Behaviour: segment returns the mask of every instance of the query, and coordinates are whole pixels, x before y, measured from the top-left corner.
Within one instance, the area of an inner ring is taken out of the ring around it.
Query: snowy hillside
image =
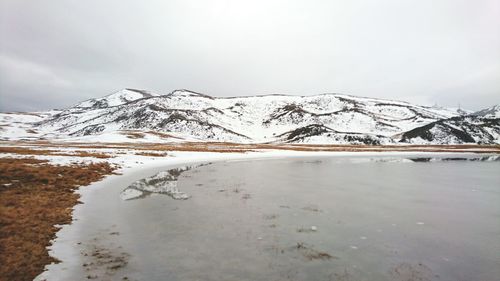
[[[43,133],[39,131],[36,125],[37,123],[47,119],[61,111],[53,110],[52,111],[42,112],[30,112],[28,113],[18,112],[0,113],[0,140],[17,140],[21,139],[32,140],[38,140]]]
[[[297,143],[320,144],[330,143],[341,144],[355,144],[376,145],[391,144],[393,139],[379,135],[375,135],[360,133],[351,133],[339,132],[325,126],[316,124],[298,128],[280,135],[279,136],[279,142],[288,143]]]
[[[494,113],[487,113],[486,117],[474,115],[462,116],[440,120],[412,130],[403,134],[401,142],[405,142],[415,144],[494,144],[500,144],[500,118],[493,116],[498,116],[499,112]]]
[[[478,111],[472,114],[472,115],[484,118],[494,119],[497,118],[497,119],[500,118],[500,105],[497,105]]]
[[[499,112],[493,108],[475,113],[474,117],[463,117],[467,112],[461,110],[414,105],[406,102],[367,98],[336,94],[326,94],[311,96],[299,96],[277,95],[220,98],[185,90],[177,90],[167,95],[156,95],[141,90],[126,89],[101,98],[88,100],[36,121],[39,137],[69,140],[76,139],[99,140],[99,136],[106,136],[106,140],[113,139],[113,135],[128,135],[130,140],[130,132],[140,131],[147,135],[167,141],[215,141],[249,143],[261,142],[314,143],[340,143],[369,144],[414,143],[420,141],[416,132],[411,130],[423,131],[426,125],[437,124],[443,120],[462,120],[484,129],[491,137],[484,134],[475,135],[474,142],[492,143],[498,141],[498,123],[479,124],[471,119],[489,120]],[[428,142],[433,143],[445,143],[454,141],[441,135],[453,135],[453,130],[443,130],[443,133]]]
[[[155,95],[143,90],[129,89],[125,89],[100,98],[94,99],[90,99],[77,104],[72,108],[104,108],[116,106],[120,105],[143,98],[147,98],[151,97]]]

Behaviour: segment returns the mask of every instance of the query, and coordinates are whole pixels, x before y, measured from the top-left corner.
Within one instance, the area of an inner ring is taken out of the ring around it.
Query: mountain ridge
[[[463,143],[496,144],[500,143],[500,125],[495,118],[500,115],[500,106],[495,106],[475,112],[449,108],[424,106],[413,104],[407,102],[330,93],[308,96],[297,96],[280,94],[237,97],[215,97],[185,89],[175,90],[163,96],[147,91],[128,88],[102,97],[86,100],[63,110],[45,115],[34,123],[22,125],[26,128],[33,127],[39,133],[26,136],[31,138],[68,139],[99,139],[99,135],[116,135],[132,130],[154,132],[171,135],[181,139],[193,141],[215,141],[245,143],[282,143],[355,144],[459,144]],[[464,138],[461,132],[469,136]]]

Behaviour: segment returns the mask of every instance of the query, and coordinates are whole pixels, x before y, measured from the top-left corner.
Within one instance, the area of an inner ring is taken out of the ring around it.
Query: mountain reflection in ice
[[[430,162],[449,161],[474,161],[487,162],[500,161],[500,156],[498,155],[492,155],[488,156],[468,157],[422,157],[408,158],[413,162]]]
[[[153,176],[136,181],[130,185],[120,193],[120,197],[124,200],[143,198],[153,193],[155,193],[167,195],[177,200],[185,200],[189,198],[189,195],[179,190],[177,186],[177,182],[179,177],[182,173],[197,167],[203,166],[209,164],[199,164],[197,165],[183,166],[158,173]]]
[[[339,159],[338,161],[361,164],[359,163],[370,163],[374,162],[381,163],[400,163],[439,162],[465,161],[468,162],[500,162],[500,155],[489,155],[485,156],[467,155],[461,156],[452,156],[424,157],[420,156],[412,157],[377,157],[369,158],[365,157],[346,159]],[[310,163],[309,161],[304,163]]]

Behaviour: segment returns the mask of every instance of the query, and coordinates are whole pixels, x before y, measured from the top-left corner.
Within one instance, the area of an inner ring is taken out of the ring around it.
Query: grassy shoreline
[[[135,143],[131,142],[121,143],[97,143],[93,144],[77,142],[24,141],[0,141],[0,153],[8,153],[8,147],[35,147],[38,149],[52,149],[56,154],[58,149],[65,148],[88,150],[94,150],[88,154],[98,153],[96,150],[123,149],[142,151],[162,152],[171,151],[210,152],[219,152],[223,153],[230,152],[262,151],[271,150],[313,151],[331,152],[433,152],[458,152],[481,153],[500,153],[500,145],[471,145],[467,144],[463,145],[343,145],[321,144],[272,144],[268,143],[254,144],[227,143],[221,142],[192,142],[170,143]]]

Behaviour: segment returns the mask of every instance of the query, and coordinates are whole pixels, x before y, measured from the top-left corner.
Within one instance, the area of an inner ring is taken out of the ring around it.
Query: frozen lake
[[[58,275],[103,280],[394,280],[498,280],[500,273],[500,162],[457,159],[407,157],[296,158],[253,161],[229,161],[159,170],[124,178],[92,193],[86,217],[77,222],[73,237],[78,248],[76,262],[55,269]]]

